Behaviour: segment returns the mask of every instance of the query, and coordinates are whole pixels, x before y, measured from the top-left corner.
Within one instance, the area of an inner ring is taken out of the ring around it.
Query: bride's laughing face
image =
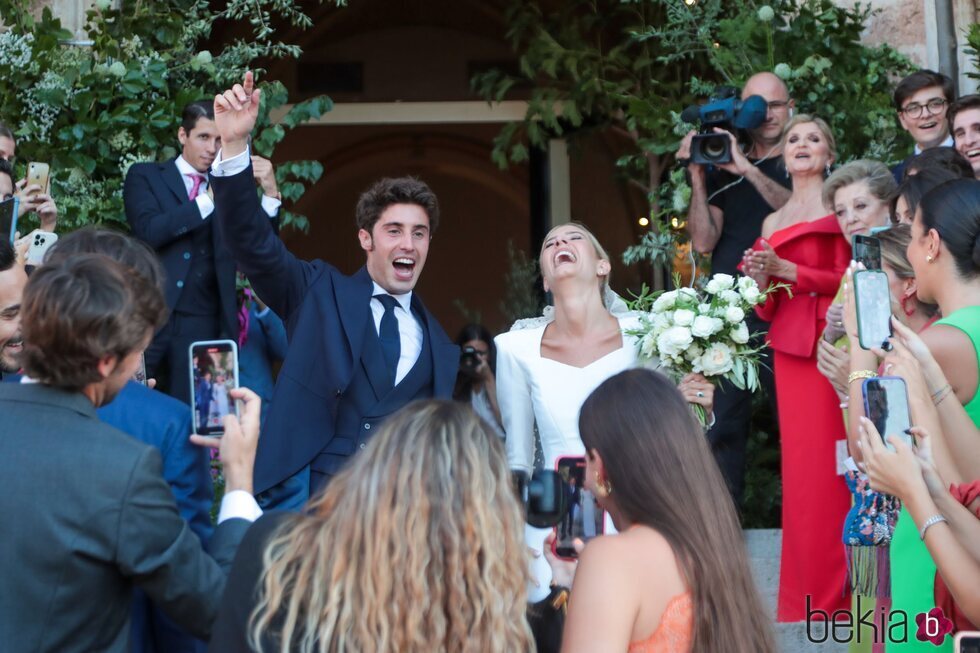
[[[591,234],[583,228],[574,224],[566,224],[553,228],[546,236],[540,253],[539,262],[545,290],[550,291],[559,280],[571,278],[591,279],[598,280],[600,287],[610,271],[610,264],[604,251],[601,251]]]

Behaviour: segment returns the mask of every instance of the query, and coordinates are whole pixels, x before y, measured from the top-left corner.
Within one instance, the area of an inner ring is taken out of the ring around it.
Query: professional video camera
[[[685,123],[700,124],[699,133],[693,137],[691,145],[690,162],[700,164],[723,164],[732,161],[731,142],[727,134],[713,132],[716,127],[731,132],[756,128],[765,121],[767,112],[767,102],[760,96],[754,95],[740,101],[736,96],[736,89],[729,87],[719,87],[706,104],[689,106],[681,113],[681,118]]]

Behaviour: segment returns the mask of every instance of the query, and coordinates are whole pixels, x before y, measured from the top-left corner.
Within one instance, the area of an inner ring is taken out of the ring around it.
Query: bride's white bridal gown
[[[585,456],[585,451],[578,430],[579,412],[586,398],[605,380],[624,370],[637,366],[636,338],[626,335],[625,331],[639,327],[639,320],[633,316],[618,317],[622,333],[622,347],[580,368],[541,356],[541,342],[546,324],[532,328],[507,332],[496,337],[497,359],[496,373],[498,400],[506,436],[506,445],[510,467],[530,474],[533,470],[534,444],[534,424],[538,429],[546,468],[554,469],[558,458],[564,456]],[[551,569],[542,555],[532,560],[531,567],[536,584],[529,585],[529,601],[540,601],[550,593]],[[541,551],[549,529],[540,529],[525,525],[528,547]],[[607,515],[605,532],[614,532]]]

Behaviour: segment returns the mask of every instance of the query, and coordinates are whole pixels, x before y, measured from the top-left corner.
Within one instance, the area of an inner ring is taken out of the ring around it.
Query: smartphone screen
[[[879,270],[859,270],[854,275],[854,281],[859,340],[860,346],[867,350],[876,347],[881,347],[892,334],[891,325],[891,302],[887,276]]]
[[[0,202],[0,236],[6,237],[12,245],[15,240],[15,236],[17,229],[18,206],[19,200],[15,196]]]
[[[866,415],[872,421],[888,447],[894,451],[894,447],[884,438],[893,435],[899,436],[909,444],[913,443],[911,436],[905,432],[911,427],[911,421],[908,396],[905,381],[899,377],[877,377],[864,380],[863,387],[863,393]]]
[[[976,631],[961,631],[956,634],[954,639],[955,653],[980,653],[980,632]]]
[[[190,346],[192,411],[195,433],[214,436],[222,436],[224,417],[231,413],[238,414],[235,400],[228,394],[231,389],[238,387],[238,373],[237,344],[230,340],[195,342]]]
[[[578,558],[573,543],[576,538],[586,541],[603,533],[604,523],[604,511],[598,503],[594,494],[585,488],[585,457],[563,457],[558,459],[556,469],[563,482],[566,498],[567,510],[562,520],[556,527],[557,534],[554,547],[556,556],[567,558]]]
[[[42,194],[47,192],[49,176],[49,165],[46,163],[31,162],[28,164],[27,181],[27,186],[38,185]]]
[[[880,242],[877,237],[870,236],[866,236],[858,234],[853,237],[852,252],[853,250],[853,260],[863,264],[865,269],[870,270],[881,270],[881,253]]]

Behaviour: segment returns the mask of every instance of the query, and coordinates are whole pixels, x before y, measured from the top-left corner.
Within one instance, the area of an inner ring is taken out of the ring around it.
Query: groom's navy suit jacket
[[[258,295],[286,324],[289,348],[275,387],[258,448],[254,482],[255,492],[263,492],[302,470],[337,436],[337,418],[356,372],[368,357],[362,358],[367,338],[373,283],[365,267],[349,277],[321,260],[303,261],[291,254],[273,231],[270,221],[257,218],[258,203],[250,166],[236,175],[212,178],[216,209],[216,227]],[[450,398],[459,366],[459,350],[413,292],[412,310],[420,321],[431,352],[432,396]],[[369,377],[377,370],[367,370]]]

